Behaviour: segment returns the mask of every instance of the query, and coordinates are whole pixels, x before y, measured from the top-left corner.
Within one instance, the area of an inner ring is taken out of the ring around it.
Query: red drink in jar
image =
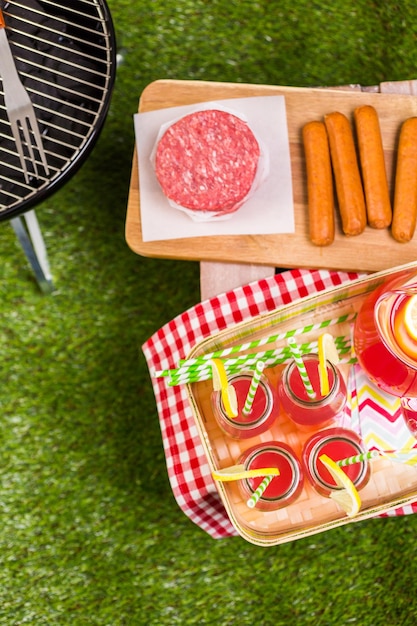
[[[333,478],[325,466],[318,458],[324,453],[333,460],[337,461],[359,455],[365,452],[360,437],[353,431],[337,427],[327,429],[315,434],[305,443],[302,455],[303,464],[308,479],[316,491],[324,496],[328,496],[332,490],[338,488]],[[342,469],[359,490],[366,485],[370,477],[370,465],[367,459],[358,463],[343,466]]]
[[[231,437],[237,439],[244,439],[256,436],[268,430],[278,415],[278,402],[266,376],[262,374],[254,398],[251,409],[246,415],[243,411],[252,379],[253,374],[249,372],[247,373],[240,373],[229,377],[229,384],[233,385],[236,391],[238,406],[238,415],[235,417],[229,417],[226,413],[221,397],[220,391],[214,391],[211,398],[213,411],[217,422],[222,430]]]
[[[282,442],[271,441],[253,447],[246,451],[239,460],[238,464],[244,464],[246,470],[251,469],[258,469],[268,467],[277,467],[280,472],[279,476],[274,476],[255,506],[259,509],[265,511],[269,511],[285,507],[293,503],[298,497],[302,491],[304,479],[300,463],[291,447]],[[246,500],[250,498],[262,482],[262,477],[241,480],[239,486],[242,496]]]
[[[327,361],[327,370],[330,391],[327,395],[323,396],[320,391],[319,366],[318,356],[313,354],[303,356],[303,361],[316,396],[312,398],[308,395],[295,362],[291,362],[284,370],[278,385],[278,394],[283,409],[290,419],[302,430],[309,430],[324,426],[342,414],[346,401],[346,387],[344,379],[337,368]]]

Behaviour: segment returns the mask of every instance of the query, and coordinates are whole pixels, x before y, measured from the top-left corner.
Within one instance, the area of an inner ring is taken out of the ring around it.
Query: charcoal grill
[[[7,116],[1,82],[0,105],[0,221],[15,218],[27,212],[64,184],[84,162],[98,138],[108,111],[116,70],[115,33],[110,13],[105,0],[26,0],[19,2],[0,1],[7,25],[7,34],[20,77],[32,100],[38,121],[49,168],[48,176],[43,169],[39,155],[37,157],[39,176],[30,175],[29,182],[26,183]],[[12,220],[14,227],[19,223]]]

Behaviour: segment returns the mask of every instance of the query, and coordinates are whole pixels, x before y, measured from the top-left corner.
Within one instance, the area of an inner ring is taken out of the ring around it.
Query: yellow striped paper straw
[[[293,358],[297,367],[306,391],[307,395],[312,399],[316,398],[316,394],[313,388],[307,371],[298,346],[294,338],[290,337],[288,340],[288,344]]]
[[[256,364],[255,369],[248,392],[244,406],[241,412],[245,415],[248,415],[252,408],[253,403],[260,381],[265,365],[264,361],[258,361]]]
[[[252,495],[247,501],[246,505],[250,508],[254,508],[260,499],[273,478],[274,477],[268,474],[262,481]]]

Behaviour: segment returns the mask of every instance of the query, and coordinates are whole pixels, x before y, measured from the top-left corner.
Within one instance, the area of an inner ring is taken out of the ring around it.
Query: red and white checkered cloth
[[[153,377],[151,372],[176,368],[180,359],[186,358],[193,347],[205,338],[228,327],[269,311],[300,298],[358,278],[358,273],[336,272],[324,270],[291,270],[247,285],[198,304],[172,320],[155,333],[142,347],[150,371],[160,423],[169,479],[177,503],[189,518],[214,538],[222,538],[239,534],[232,525],[217,492],[184,387],[180,386],[169,387],[165,377]],[[396,510],[389,515],[402,515],[417,512],[417,505],[412,504]]]

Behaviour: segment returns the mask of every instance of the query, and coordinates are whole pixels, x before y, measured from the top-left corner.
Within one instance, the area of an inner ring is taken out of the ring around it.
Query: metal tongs
[[[34,153],[33,147],[37,147],[46,175],[50,174],[33,105],[28,94],[19,77],[6,33],[4,16],[0,9],[0,74],[3,84],[4,97],[7,114],[10,122],[26,183],[29,183],[29,179],[21,133],[23,134],[29,157],[36,177],[39,177],[37,164]],[[35,140],[32,146],[31,136]]]

